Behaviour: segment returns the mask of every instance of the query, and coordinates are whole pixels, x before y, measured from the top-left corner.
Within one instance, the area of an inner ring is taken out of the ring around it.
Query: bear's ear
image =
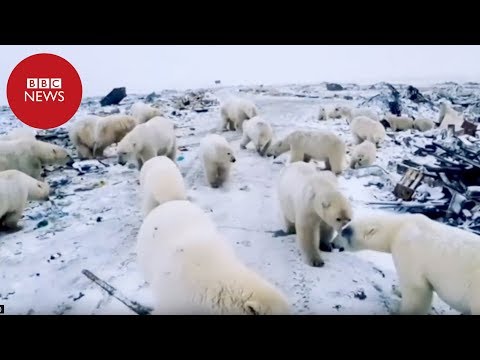
[[[251,315],[260,315],[260,306],[258,302],[256,301],[248,300],[250,301],[245,302],[244,307],[247,313]]]

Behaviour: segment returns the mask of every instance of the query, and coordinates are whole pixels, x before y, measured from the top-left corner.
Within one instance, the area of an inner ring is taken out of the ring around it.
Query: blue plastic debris
[[[181,161],[184,160],[184,156],[182,155],[178,157],[177,160],[177,161]]]

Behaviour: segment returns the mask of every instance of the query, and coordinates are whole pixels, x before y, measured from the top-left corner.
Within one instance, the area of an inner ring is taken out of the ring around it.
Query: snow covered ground
[[[107,151],[111,155],[102,161],[107,167],[95,160],[78,162],[74,166],[82,172],[72,169],[58,169],[48,173],[47,180],[55,190],[54,202],[29,204],[22,220],[23,229],[15,233],[0,233],[0,304],[5,304],[5,314],[135,314],[130,309],[85,277],[80,271],[86,268],[116,288],[131,299],[147,306],[153,306],[149,289],[138,270],[134,248],[137,232],[141,223],[138,193],[138,171],[131,167],[117,165],[114,148]],[[326,263],[322,268],[310,267],[303,263],[293,235],[280,237],[275,235],[282,227],[276,195],[276,182],[281,168],[288,159],[288,153],[276,159],[259,157],[250,144],[247,150],[239,150],[240,135],[233,132],[222,133],[237,150],[232,176],[225,188],[213,189],[207,185],[197,158],[197,149],[201,137],[219,127],[220,116],[218,105],[208,107],[209,111],[199,113],[189,110],[175,110],[173,98],[184,94],[166,90],[155,99],[164,105],[177,126],[178,145],[181,149],[178,162],[187,183],[191,199],[209,212],[221,230],[230,240],[238,254],[245,262],[279,287],[287,294],[296,314],[388,314],[396,312],[400,299],[392,289],[398,282],[390,255],[369,252],[359,253],[322,253]],[[323,85],[305,87],[291,86],[264,88],[245,88],[238,95],[254,99],[263,116],[270,120],[278,138],[298,128],[311,129],[330,128],[351,144],[352,139],[346,120],[317,121],[318,104],[356,103],[379,93],[376,89],[352,87],[345,91],[337,92],[326,91]],[[378,164],[393,175],[392,182],[383,176],[368,175],[368,171],[348,171],[340,177],[341,188],[351,200],[357,213],[372,207],[365,202],[392,200],[393,183],[401,178],[394,171],[397,162],[405,158],[413,158],[412,149],[402,138],[409,137],[420,145],[430,140],[419,134],[408,131],[387,138],[379,153]],[[84,100],[73,122],[86,113],[112,110],[118,106],[100,108],[97,98]],[[9,109],[5,108],[0,113],[0,132],[6,132],[22,124],[13,117]],[[456,313],[435,297],[431,314],[454,314]],[[239,88],[217,88],[207,90],[213,99],[236,93]],[[118,107],[122,113],[141,96],[130,95]],[[418,111],[435,119],[436,111],[426,108]]]

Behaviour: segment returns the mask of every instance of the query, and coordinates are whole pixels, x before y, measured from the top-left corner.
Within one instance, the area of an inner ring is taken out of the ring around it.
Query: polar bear
[[[138,125],[139,124],[146,122],[154,117],[159,116],[163,116],[163,111],[148,104],[141,102],[135,102],[131,107],[129,112],[137,121]]]
[[[71,141],[76,148],[78,156],[81,160],[93,158],[93,149],[95,141],[94,135],[94,131],[97,121],[102,117],[94,115],[90,115],[76,121],[69,129],[69,137]]]
[[[271,143],[273,135],[273,130],[270,124],[266,120],[259,116],[256,116],[246,121],[243,122],[243,131],[242,138],[240,144],[240,149],[246,149],[248,143],[252,142],[260,156],[264,156],[267,150]]]
[[[16,169],[38,180],[42,179],[41,178],[42,167],[46,165],[52,165],[54,164],[72,166],[74,162],[67,150],[57,145],[37,140],[21,138],[23,139],[0,141],[0,171],[12,169]]]
[[[34,129],[25,127],[19,127],[21,128],[16,128],[7,134],[3,135],[0,135],[0,141],[12,140],[21,139],[30,139],[35,140],[36,138],[36,132]]]
[[[94,129],[94,143],[92,152],[94,157],[98,156],[102,156],[105,149],[112,144],[119,143],[137,124],[136,119],[131,116],[123,114],[113,114],[99,119],[96,123]]]
[[[361,143],[355,146],[352,151],[350,163],[350,167],[354,169],[365,167],[372,165],[375,161],[377,152],[376,147],[372,142],[366,140]]]
[[[462,130],[462,126],[464,121],[464,118],[462,114],[456,111],[450,106],[444,102],[440,104],[440,111],[438,119],[439,127],[441,129],[448,129],[448,125],[454,125],[455,131],[459,131]]]
[[[345,166],[346,147],[344,142],[341,138],[331,131],[325,130],[296,130],[291,133],[281,140],[277,141],[271,145],[267,151],[267,155],[272,156],[275,158],[288,151],[291,151],[290,158],[290,162],[303,161],[307,162],[313,159],[321,161],[325,161],[326,169],[332,171],[337,175],[341,173]]]
[[[198,206],[186,200],[173,200],[160,205],[151,211],[144,220],[139,230],[136,251],[140,268],[152,290],[155,302],[155,314],[184,315],[285,315],[291,313],[288,301],[281,291],[241,262],[228,242],[218,230],[211,218]]]
[[[416,130],[423,132],[433,129],[435,126],[435,122],[434,124],[433,120],[426,118],[419,118],[414,120],[413,125]]]
[[[318,119],[319,121],[323,121],[327,120],[327,114],[326,109],[322,106],[319,107],[318,115]]]
[[[288,165],[281,170],[277,190],[280,207],[286,231],[288,234],[296,233],[297,242],[300,248],[304,260],[309,266],[321,267],[325,264],[319,251],[331,251],[331,242],[334,231],[338,231],[352,219],[352,209],[349,201],[339,190],[335,175],[328,171],[317,171],[313,163],[295,162]]]
[[[129,158],[135,158],[139,171],[146,161],[156,156],[164,155],[175,162],[176,158],[176,139],[173,122],[169,119],[162,117],[154,117],[147,122],[138,125],[121,140],[117,147],[118,160],[119,164],[124,165],[128,162]]]
[[[157,206],[165,202],[173,200],[187,200],[186,190],[183,178],[178,167],[172,160],[165,156],[157,156],[146,161],[143,165],[140,172],[140,190],[142,201],[142,207],[143,217],[147,216],[150,211]]]
[[[348,122],[351,123],[353,119],[359,116],[365,116],[371,119],[376,121],[380,121],[380,117],[378,115],[373,109],[365,108],[353,108],[349,106],[345,105],[341,105],[335,107],[330,115],[334,118],[346,117]]]
[[[222,121],[222,130],[237,130],[241,132],[243,130],[242,125],[244,121],[254,117],[258,115],[258,110],[255,104],[250,100],[244,98],[236,97],[228,100],[222,104],[220,109]]]
[[[50,186],[45,182],[39,181],[20,171],[15,170],[0,171],[0,225],[13,230],[18,230],[22,228],[17,224],[21,218],[28,200],[43,201],[49,200]]]
[[[386,120],[390,126],[390,127],[394,132],[398,131],[402,131],[410,129],[413,129],[414,121],[412,118],[405,116],[398,116],[391,114],[386,115]]]
[[[236,162],[235,154],[231,146],[223,136],[216,134],[209,134],[201,140],[199,148],[199,157],[201,160],[207,181],[212,188],[217,188],[223,185],[228,178],[231,170],[231,163]]]
[[[427,314],[431,307],[433,291],[452,308],[464,314],[475,314],[480,315],[480,237],[468,231],[441,223],[430,219],[422,214],[398,214],[385,211],[372,211],[356,218],[346,226],[334,240],[335,245],[351,251],[370,250],[388,253],[392,254],[399,281],[402,298],[399,314]]]
[[[365,140],[367,140],[379,147],[380,145],[385,139],[386,134],[385,129],[381,123],[370,118],[365,116],[360,116],[355,118],[354,118],[350,124],[350,129],[351,129],[355,144],[359,144]]]

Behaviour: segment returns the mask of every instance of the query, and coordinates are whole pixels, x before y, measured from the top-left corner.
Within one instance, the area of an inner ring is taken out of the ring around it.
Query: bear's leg
[[[229,130],[230,122],[229,118],[223,108],[221,111],[221,131],[227,131]]]
[[[420,285],[415,286],[407,285],[401,286],[401,290],[402,297],[400,309],[399,314],[404,315],[427,315],[429,312],[432,304],[433,292],[431,288],[428,284]]]
[[[144,163],[150,159],[156,156],[156,152],[152,149],[144,148],[139,154],[138,158],[137,156],[138,169],[140,170]],[[140,158],[140,162],[139,160]]]
[[[291,222],[286,216],[282,214],[283,221],[285,230],[286,233],[290,235],[291,234],[296,234],[295,223]]]
[[[342,155],[339,156],[335,154],[336,155],[331,155],[325,162],[327,170],[331,170],[335,175],[339,175],[342,172],[344,160]]]
[[[325,264],[321,257],[319,249],[319,232],[318,223],[313,222],[304,222],[296,223],[295,227],[297,231],[297,241],[300,247],[305,262],[309,265],[315,267],[321,267]]]
[[[320,244],[319,248],[321,251],[330,252],[332,251],[332,246],[331,241],[333,237],[334,231],[334,229],[322,220],[320,223]]]
[[[171,149],[171,150],[165,155],[169,158],[174,162],[176,162],[176,153],[177,147],[176,149],[176,144],[174,143]]]
[[[22,209],[19,210],[16,210],[12,212],[7,213],[4,218],[3,222],[5,227],[6,227],[13,230],[19,230],[23,228],[17,224],[20,220],[22,216]]]
[[[363,142],[363,138],[362,140],[358,135],[354,134],[352,134],[355,146],[356,145],[357,145]]]
[[[304,154],[303,159],[303,161],[307,163],[310,162],[311,158],[312,160],[311,156],[307,155],[309,154]]]
[[[258,150],[259,155],[263,157],[270,146],[271,144],[271,140],[269,140],[260,150],[259,152]]]
[[[295,147],[292,147],[291,149],[290,162],[291,163],[299,161],[303,161],[305,155],[303,151],[301,151]]]
[[[240,148],[242,149],[246,149],[246,147],[251,140],[246,133],[243,133],[242,138],[240,144]]]
[[[218,185],[218,187],[222,185],[226,182],[229,172],[229,168],[225,166],[219,166],[217,169],[217,179],[216,181]]]
[[[80,144],[78,145],[77,146],[77,151],[78,155],[81,160],[87,159],[91,159],[93,155],[91,149],[85,145],[81,144]]]
[[[205,164],[205,173],[207,180],[211,187],[216,188],[220,187],[219,186],[217,182],[217,174],[218,170],[216,165],[212,164]]]

